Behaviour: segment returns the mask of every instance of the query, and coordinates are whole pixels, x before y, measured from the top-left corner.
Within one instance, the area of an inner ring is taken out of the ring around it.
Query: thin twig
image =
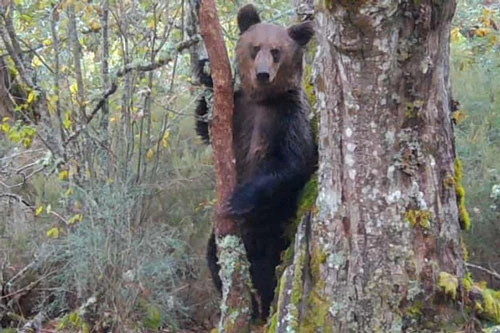
[[[22,203],[30,209],[30,210],[35,211],[35,206],[31,204],[20,196],[16,194],[12,193],[0,193],[0,198],[5,197],[14,199],[20,203]],[[50,215],[54,216],[57,218],[66,225],[69,225],[69,221],[63,217],[63,216],[58,213],[54,211],[50,211]]]
[[[70,135],[67,138],[63,144],[65,148],[69,142],[78,137],[82,130],[84,130],[97,113],[103,106],[109,97],[117,91],[117,79],[132,71],[136,71],[145,72],[157,69],[165,65],[173,60],[173,56],[168,56],[168,57],[160,59],[156,62],[145,64],[129,64],[115,74],[116,78],[111,84],[111,87],[102,96],[95,107],[90,114],[91,115],[86,116],[86,120],[84,124],[77,129]],[[197,43],[201,40],[201,36],[197,35],[192,38],[178,43],[175,49],[177,52],[181,52],[185,49]]]
[[[477,269],[490,275],[499,280],[500,280],[500,273],[497,272],[483,267],[481,266],[469,263],[465,263],[466,266],[468,267]]]
[[[8,280],[6,284],[13,284],[16,279],[21,276],[25,274],[25,272],[32,268],[36,263],[36,261],[33,261],[27,265]]]
[[[27,201],[20,196],[16,194],[12,193],[0,193],[0,198],[5,197],[17,200],[19,203],[23,203],[25,205],[30,208],[32,208],[32,205]]]

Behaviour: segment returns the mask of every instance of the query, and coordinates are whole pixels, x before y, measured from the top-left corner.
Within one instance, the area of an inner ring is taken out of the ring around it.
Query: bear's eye
[[[251,53],[251,58],[254,59],[255,59],[257,54],[260,50],[260,46],[254,46],[253,48],[252,46]]]
[[[280,50],[276,49],[272,49],[271,52],[273,59],[273,61],[277,63],[278,61],[279,63],[280,57]]]

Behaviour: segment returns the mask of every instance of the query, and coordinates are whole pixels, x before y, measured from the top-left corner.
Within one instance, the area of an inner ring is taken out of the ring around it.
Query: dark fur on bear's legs
[[[220,267],[218,263],[216,246],[215,237],[214,233],[212,233],[208,242],[206,256],[208,264],[209,269],[213,280],[217,290],[221,291],[222,287],[222,283],[220,278],[218,274]]]
[[[251,264],[250,271],[253,286],[257,291],[257,297],[259,297],[259,301],[253,295],[252,300],[252,318],[259,318],[264,319],[268,318],[270,306],[273,300],[276,283],[275,268],[279,265],[281,252],[288,247],[289,241],[282,237],[276,237],[276,235],[283,235],[282,227],[274,231],[268,230],[265,228],[262,230],[246,230],[243,236],[243,240],[246,246],[248,259]],[[222,289],[222,283],[219,274],[220,267],[217,260],[215,237],[213,232],[207,245],[207,261],[215,286],[220,293]],[[259,302],[261,307],[259,309]]]
[[[276,286],[275,268],[280,263],[280,253],[290,245],[285,236],[285,229],[295,216],[300,193],[316,167],[317,152],[309,119],[309,103],[301,86],[303,47],[313,35],[312,22],[306,22],[287,28],[261,22],[257,12],[251,4],[241,9],[238,15],[238,24],[241,34],[236,51],[242,88],[234,93],[233,141],[236,163],[237,185],[228,201],[226,213],[240,223],[241,234],[250,264],[251,277],[259,302],[253,299],[253,318],[267,319]],[[215,239],[212,234],[207,251],[207,259],[216,287],[221,291],[222,284],[218,275],[220,267],[217,262]],[[197,127],[197,132],[208,142],[208,123],[204,122],[203,126]],[[206,101],[199,101],[196,115],[205,115],[207,111]]]

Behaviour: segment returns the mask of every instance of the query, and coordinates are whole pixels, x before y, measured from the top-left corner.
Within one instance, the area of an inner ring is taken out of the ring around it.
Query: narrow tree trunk
[[[316,213],[309,228],[305,219],[297,237],[294,261],[282,279],[281,288],[287,288],[290,298],[279,297],[277,318],[273,322],[277,331],[324,332],[364,332],[439,331],[443,326],[448,307],[437,305],[445,299],[440,288],[448,277],[453,288],[449,298],[464,296],[460,292],[465,270],[460,238],[460,222],[469,222],[464,207],[457,200],[460,176],[455,157],[452,124],[450,118],[449,45],[450,22],[455,8],[455,1],[356,1],[338,0],[327,2],[316,12],[318,48],[314,64],[317,110],[320,114],[319,145],[320,162],[318,174],[319,188]],[[304,234],[309,241],[302,241]]]
[[[14,104],[11,99],[9,89],[11,85],[11,79],[9,73],[9,69],[6,63],[3,58],[0,58],[0,119],[4,119],[4,117],[12,117],[14,113]]]
[[[193,38],[200,34],[199,27],[199,18],[198,14],[201,4],[201,0],[187,0],[188,8],[186,12],[186,19],[185,31],[189,38]],[[200,60],[207,57],[206,49],[203,41],[198,42],[189,47],[190,61],[190,67],[192,82],[198,84],[200,79],[199,75],[198,64]]]
[[[223,205],[230,196],[236,184],[236,177],[235,160],[232,142],[233,92],[231,70],[216,9],[215,2],[211,0],[202,0],[199,14],[201,31],[207,50],[211,66],[212,77],[214,85],[214,99],[211,138],[214,155],[216,175],[216,187],[218,207],[217,212],[223,211]],[[222,285],[222,293],[221,316],[219,326],[219,332],[249,332],[251,309],[251,287],[249,266],[244,245],[239,235],[238,228],[235,222],[217,213],[214,230],[216,238]]]
[[[103,83],[104,90],[108,90],[110,86],[109,69],[109,0],[104,0],[102,3],[102,16],[101,20],[102,30],[102,60],[101,71]],[[105,100],[102,109],[102,114],[100,118],[100,125],[99,125],[102,142],[105,147],[107,147],[109,143],[109,104],[108,100]],[[103,165],[107,166],[107,157],[105,157],[103,161]],[[103,152],[106,154],[108,152]]]

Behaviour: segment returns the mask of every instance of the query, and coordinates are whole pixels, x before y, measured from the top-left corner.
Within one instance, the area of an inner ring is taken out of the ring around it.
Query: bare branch
[[[24,204],[25,205],[31,209],[33,209],[33,207],[31,203],[24,199],[20,196],[16,194],[12,193],[0,193],[0,198],[5,197],[7,198],[14,199],[20,203]]]
[[[45,312],[41,311],[31,320],[27,322],[24,324],[22,330],[19,332],[23,333],[40,332],[41,332],[42,328],[42,324],[49,318]]]
[[[86,118],[85,123],[77,129],[64,141],[63,146],[66,147],[69,142],[78,137],[82,130],[84,130],[100,109],[104,106],[107,99],[117,91],[117,79],[125,75],[130,72],[135,71],[145,72],[157,69],[167,64],[173,60],[173,56],[168,56],[160,59],[158,61],[145,64],[129,64],[115,74],[115,80],[111,83],[111,87],[107,90],[99,100],[97,104],[90,114]],[[192,38],[181,42],[175,48],[177,52],[181,52],[185,49],[197,43],[201,40],[201,36],[197,35]]]
[[[469,263],[465,263],[466,266],[472,268],[479,270],[486,273],[499,280],[500,280],[500,273],[497,272],[483,267],[475,264]]]

